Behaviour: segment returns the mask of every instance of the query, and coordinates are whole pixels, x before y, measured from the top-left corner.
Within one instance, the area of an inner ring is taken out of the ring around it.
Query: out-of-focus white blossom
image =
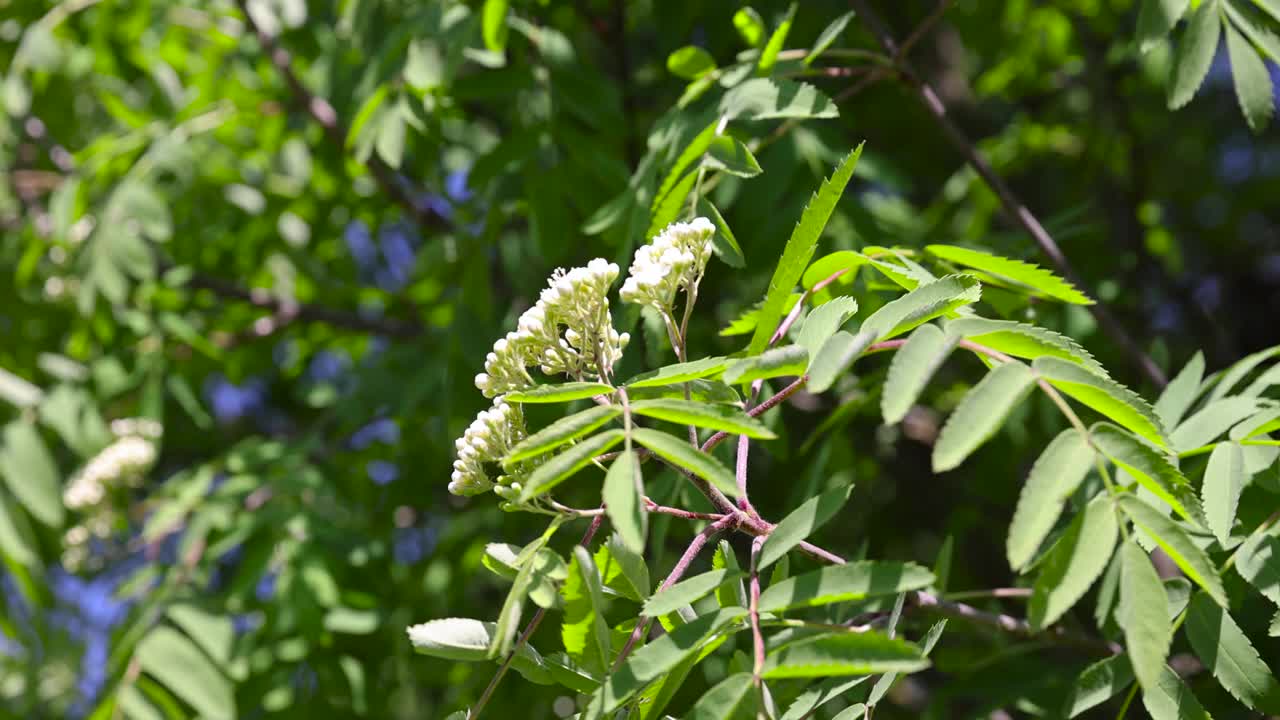
[[[485,372],[476,376],[474,385],[490,398],[535,385],[526,368],[537,367],[545,374],[565,374],[577,377],[602,377],[620,357],[629,340],[629,334],[614,331],[606,294],[619,273],[618,266],[598,257],[586,265],[566,271],[557,268],[536,303],[520,316],[516,329],[497,341],[486,358]]]
[[[490,409],[482,411],[455,443],[457,454],[448,488],[454,495],[474,495],[483,493],[492,488],[510,486],[515,480],[517,474],[505,474],[491,479],[486,465],[499,464],[509,449],[527,436],[522,413],[518,405],[510,405],[499,398]]]
[[[154,420],[139,418],[112,421],[111,430],[120,437],[89,460],[73,478],[71,482],[64,491],[64,504],[71,509],[80,509],[95,506],[102,501],[111,487],[137,484],[156,460],[157,454],[155,440],[162,432],[162,426]]]
[[[687,291],[699,282],[712,251],[712,238],[716,227],[704,216],[687,223],[673,223],[656,236],[651,243],[637,249],[628,276],[621,289],[620,296],[623,301],[652,307],[665,314],[670,312],[678,290],[683,289]]]

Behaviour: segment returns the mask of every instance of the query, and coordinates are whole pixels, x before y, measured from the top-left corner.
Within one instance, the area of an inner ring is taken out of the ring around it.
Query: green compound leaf
[[[1091,305],[1093,301],[1068,282],[1051,272],[1036,265],[1015,260],[972,249],[946,245],[930,245],[925,248],[929,253],[948,262],[977,270],[980,278],[985,282],[1027,292],[1034,296],[1049,298],[1072,304]]]
[[[719,105],[720,115],[730,120],[738,119],[747,120],[828,118],[838,117],[839,112],[832,99],[812,85],[778,78],[753,78],[742,83],[725,94]]]
[[[785,645],[772,653],[766,659],[763,676],[768,679],[828,677],[890,672],[910,673],[926,669],[930,664],[922,650],[916,645],[872,631],[856,633],[833,633],[807,638]]]
[[[1251,130],[1256,134],[1265,130],[1273,115],[1275,102],[1271,77],[1265,63],[1248,39],[1230,23],[1226,23],[1225,28],[1228,52],[1235,91],[1239,105]]]
[[[1183,518],[1194,521],[1199,514],[1194,493],[1189,483],[1167,457],[1140,441],[1131,434],[1110,423],[1100,422],[1090,427],[1090,436],[1095,447],[1111,461],[1128,472],[1144,487],[1169,505]]]
[[[1174,110],[1186,105],[1195,95],[1208,73],[1218,46],[1221,27],[1218,0],[1204,0],[1194,12],[1186,29],[1175,47],[1172,75],[1168,91],[1168,108]]]
[[[978,301],[981,296],[981,286],[977,279],[969,275],[949,275],[935,281],[920,285],[906,294],[887,303],[865,320],[860,331],[875,334],[875,341],[887,339],[904,333],[935,318],[952,313],[959,308]]]
[[[941,366],[955,346],[958,338],[949,336],[933,324],[924,324],[917,328],[893,357],[882,392],[881,409],[885,424],[895,424],[901,421],[917,400],[932,376]]]
[[[1202,485],[1202,495],[1205,517],[1209,528],[1222,545],[1226,545],[1235,522],[1237,509],[1242,489],[1247,480],[1243,448],[1237,443],[1225,442],[1217,445],[1211,453],[1205,472]]]
[[[560,419],[543,429],[531,435],[513,447],[504,460],[504,464],[510,465],[522,460],[541,455],[577,438],[587,434],[623,413],[619,406],[596,406]]]
[[[806,539],[816,530],[832,518],[843,506],[853,489],[852,484],[830,489],[807,500],[780,521],[769,534],[761,549],[757,567],[761,569],[767,567],[782,557],[791,549]]]
[[[813,309],[804,320],[796,344],[806,349],[811,362],[825,343],[858,310],[858,304],[852,297],[839,296]]]
[[[1143,705],[1154,720],[1212,720],[1212,716],[1206,711],[1188,687],[1169,667],[1165,666],[1162,670],[1155,686],[1143,690],[1142,697]]]
[[[1134,682],[1134,675],[1127,655],[1121,654],[1101,660],[1085,668],[1077,678],[1063,706],[1063,715],[1068,718],[1073,718],[1115,696]]]
[[[826,27],[815,41],[811,49],[804,59],[803,64],[807,67],[835,42],[855,15],[855,11],[850,11],[840,16]]]
[[[1194,402],[1199,393],[1203,379],[1205,364],[1203,353],[1198,351],[1191,359],[1168,384],[1162,392],[1155,406],[1155,412],[1165,427],[1176,427],[1183,416]]]
[[[808,353],[801,345],[789,345],[778,348],[772,348],[758,355],[735,361],[724,371],[723,381],[730,384],[745,384],[761,379],[785,376],[802,376],[810,363]]]
[[[943,472],[957,467],[996,432],[1013,409],[1033,387],[1036,378],[1030,369],[1020,362],[1010,361],[997,366],[965,395],[942,429],[933,450],[932,463],[934,472]]]
[[[1217,438],[1241,421],[1255,414],[1260,406],[1256,399],[1242,396],[1230,396],[1213,401],[1180,423],[1170,434],[1170,440],[1175,451],[1182,452],[1202,446]]]
[[[842,160],[830,177],[821,184],[806,206],[786,245],[772,277],[748,351],[750,355],[757,355],[764,350],[782,315],[784,302],[791,294],[813,254],[819,239],[829,219],[852,176],[863,147],[861,144]],[[726,102],[731,95],[755,81],[749,81],[726,96]]]
[[[844,331],[838,331],[827,340],[809,365],[809,374],[808,391],[815,393],[826,392],[836,381],[871,344],[876,336],[873,332],[860,332],[854,335]]]
[[[976,317],[963,317],[947,322],[946,330],[949,335],[956,335],[1011,356],[1032,360],[1045,356],[1056,357],[1080,364],[1101,375],[1106,375],[1106,371],[1087,350],[1070,338],[1040,327],[1017,322]]]
[[[625,385],[628,389],[663,386],[683,383],[691,380],[711,377],[723,371],[733,361],[724,357],[710,357],[690,362],[674,364],[638,375],[627,381]]]
[[[1039,357],[1033,363],[1034,370],[1058,390],[1107,417],[1113,421],[1166,450],[1170,449],[1170,442],[1165,435],[1164,429],[1151,407],[1137,394],[1108,377],[1099,375],[1077,364],[1054,357]]]
[[[1064,534],[1051,548],[1042,564],[1028,607],[1028,618],[1033,628],[1042,629],[1054,623],[1078,601],[1105,569],[1113,553],[1119,529],[1115,511],[1108,497],[1104,494],[1093,499],[1075,519]]]
[[[671,613],[698,600],[726,584],[737,580],[745,575],[741,570],[725,568],[706,572],[683,580],[651,596],[644,604],[643,614],[648,617],[657,617]]]
[[[1186,633],[1196,654],[1229,693],[1250,709],[1270,715],[1280,714],[1280,685],[1242,630],[1227,612],[1202,593],[1197,593],[1191,599],[1186,619]]]
[[[526,481],[520,496],[520,502],[527,502],[536,497],[547,492],[591,463],[594,457],[607,451],[623,439],[624,431],[615,429],[607,431],[591,437],[554,456],[536,468]]]
[[[1152,688],[1158,684],[1160,675],[1166,665],[1173,633],[1172,622],[1167,612],[1168,601],[1164,586],[1145,550],[1131,539],[1122,545],[1121,553],[1123,566],[1120,577],[1120,604],[1118,620],[1123,631],[1126,646],[1133,670],[1143,688]]]
[[[1235,567],[1236,572],[1262,594],[1276,604],[1280,606],[1280,523],[1274,523],[1266,531],[1253,533],[1237,552]]]
[[[863,599],[870,597],[893,595],[926,588],[934,583],[935,577],[928,569],[913,563],[901,563],[877,561],[860,561],[843,565],[826,567],[789,578],[769,586],[760,596],[759,607],[762,612],[777,612],[798,607],[811,607]]]
[[[151,630],[137,646],[136,655],[141,670],[150,675],[205,717],[223,719],[235,718],[236,713],[235,698],[231,682],[220,673],[210,660],[183,634],[163,624]]]
[[[14,497],[26,508],[35,519],[50,527],[61,528],[65,515],[61,489],[61,479],[54,459],[33,423],[19,419],[11,422],[4,428],[0,441],[0,472]]]
[[[727,495],[735,498],[738,494],[737,483],[733,474],[716,458],[690,446],[687,441],[679,439],[669,434],[647,428],[634,428],[633,439],[646,447],[661,458],[698,476],[709,482]]]
[[[1034,464],[1022,489],[1010,527],[1006,545],[1008,561],[1013,569],[1020,570],[1029,563],[1045,538],[1054,527],[1066,502],[1079,486],[1093,466],[1095,456],[1086,436],[1076,429],[1067,429],[1058,435],[1041,454]]]
[[[599,395],[610,396],[616,389],[608,384],[589,382],[570,382],[556,385],[540,385],[525,391],[518,391],[507,393],[503,398],[509,402],[526,403],[532,404],[543,403],[560,403],[589,398]]]
[[[757,420],[749,416],[739,408],[727,405],[714,405],[674,399],[653,399],[633,402],[630,406],[634,414],[680,424],[690,425],[758,439],[773,439],[777,436]]]
[[[1191,538],[1186,532],[1171,519],[1132,494],[1122,494],[1117,501],[1122,510],[1161,547],[1192,581],[1203,588],[1217,602],[1225,608],[1228,604],[1226,594],[1221,581],[1209,557]]]
[[[731,720],[753,705],[755,696],[751,674],[743,672],[729,676],[705,693],[684,717],[684,720]]]
[[[724,172],[738,177],[749,178],[759,175],[762,171],[755,157],[743,142],[729,136],[721,135],[714,138],[710,144],[702,162],[704,168]]]
[[[633,552],[641,554],[644,550],[648,527],[648,516],[644,501],[642,475],[638,457],[633,451],[626,450],[614,460],[607,473],[602,492],[602,496],[609,519],[625,546]]]
[[[575,547],[567,578],[561,591],[564,602],[564,620],[562,624],[562,638],[565,650],[572,660],[594,675],[603,675],[611,664],[610,631],[603,615],[604,607],[602,584],[600,574],[589,552],[580,545]]]

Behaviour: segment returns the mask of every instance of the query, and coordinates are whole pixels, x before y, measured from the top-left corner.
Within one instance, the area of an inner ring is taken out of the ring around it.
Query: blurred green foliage
[[[509,330],[555,269],[602,256],[625,267],[637,246],[681,209],[661,205],[683,150],[723,113],[737,116],[731,135],[752,149],[751,164],[724,148],[717,183],[704,189],[741,246],[707,274],[687,337],[703,356],[738,352],[746,340],[720,331],[764,298],[774,266],[811,192],[852,147],[867,141],[854,178],[819,242],[819,253],[876,246],[966,245],[1050,266],[918,100],[910,78],[879,71],[877,38],[859,16],[823,35],[849,9],[841,2],[758,2],[751,14],[726,4],[661,2],[405,2],[0,0],[0,224],[0,420],[6,424],[0,461],[0,715],[16,717],[442,717],[477,700],[496,667],[414,656],[403,629],[430,617],[496,617],[509,584],[481,565],[486,542],[529,543],[543,530],[536,516],[503,513],[491,498],[463,500],[445,492],[454,441],[486,402],[471,385],[493,340]],[[1211,371],[1280,340],[1280,143],[1269,119],[1276,58],[1274,1],[963,3],[875,3],[955,122],[1053,234],[1086,286],[1166,372],[1201,350]],[[857,483],[842,516],[818,534],[827,548],[932,565],[950,590],[1001,587],[1015,582],[1002,557],[1008,520],[1029,465],[1062,426],[1041,396],[1021,405],[991,445],[958,470],[935,477],[928,460],[942,417],[981,376],[978,363],[950,363],[901,427],[881,425],[878,392],[889,364],[869,362],[833,396],[803,395],[762,417],[779,438],[753,454],[753,503],[774,521],[826,487]],[[883,717],[985,717],[997,710],[1041,716],[1060,703],[1091,656],[953,623],[928,673],[897,685]],[[993,291],[983,298],[1003,315],[1054,329],[1081,342],[1120,380],[1154,398],[1156,389],[1083,307],[1035,302]],[[124,417],[161,422],[158,457],[89,504],[63,498],[116,436],[109,423]],[[489,705],[490,717],[558,718],[568,691],[509,678]],[[672,361],[662,327],[620,308],[617,325],[635,336],[618,373],[625,377]],[[652,516],[648,567],[665,575],[688,540],[685,525]],[[1200,53],[1203,82],[1177,96],[1193,45],[1197,14],[1210,14],[1222,39]],[[809,85],[815,95],[733,96],[729,88],[756,74]],[[673,472],[648,478],[649,495],[667,504],[710,510]],[[722,659],[701,665],[670,706],[685,709],[730,671]],[[1218,717],[1241,717],[1230,695],[1203,671],[1187,682]],[[1233,613],[1250,637],[1265,637],[1275,607],[1245,594]],[[1240,510],[1253,527],[1274,508],[1273,477]],[[1025,617],[1023,600],[980,599],[976,605]],[[930,626],[907,616],[904,631],[919,639]],[[568,557],[576,526],[552,542]],[[577,507],[595,506],[599,495],[583,487]],[[1087,607],[1065,622],[1092,629]],[[1163,22],[1148,5],[1179,9]]]

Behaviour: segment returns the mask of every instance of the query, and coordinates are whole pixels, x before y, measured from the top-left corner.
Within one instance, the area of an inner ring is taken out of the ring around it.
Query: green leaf
[[[849,11],[835,19],[824,29],[803,61],[804,66],[808,67],[829,47],[836,41],[854,16],[855,11]]]
[[[176,603],[168,608],[166,613],[168,618],[196,642],[214,661],[225,666],[232,658],[235,633],[232,620],[229,616],[213,614],[191,603]]]
[[[683,580],[653,595],[645,602],[642,614],[648,617],[657,617],[674,612],[698,600],[721,587],[746,575],[739,570],[725,568],[706,572]]]
[[[1148,404],[1134,392],[1107,377],[1099,375],[1071,362],[1052,357],[1039,357],[1033,363],[1033,367],[1039,375],[1060,391],[1164,449],[1169,449],[1170,445],[1163,428]]]
[[[740,269],[746,267],[746,261],[740,246],[730,227],[714,204],[704,196],[700,196],[697,201],[697,214],[710,218],[719,231],[712,238],[713,250],[718,257],[729,266]]]
[[[743,583],[739,581],[719,587],[716,591],[717,602],[721,607],[748,606],[748,600]],[[712,565],[714,569],[725,569],[737,572],[740,568],[734,549],[728,540],[721,539],[718,544],[717,551],[713,554]]]
[[[1205,404],[1210,404],[1230,394],[1237,384],[1261,364],[1280,354],[1280,345],[1248,355],[1231,365],[1228,369],[1209,378],[1205,384],[1210,385],[1216,381],[1216,385],[1209,394]]]
[[[543,429],[531,435],[511,448],[504,460],[504,464],[511,464],[546,453],[564,444],[589,433],[605,424],[622,413],[620,406],[596,406],[560,419]]]
[[[818,283],[828,279],[840,271],[844,273],[838,277],[839,282],[852,281],[856,271],[860,266],[869,263],[870,259],[858,252],[845,250],[827,254],[816,260],[806,269],[801,278],[801,285],[807,290],[812,290]]]
[[[808,390],[814,394],[824,392],[834,385],[836,381],[871,344],[875,338],[875,332],[860,332],[854,335],[844,331],[838,331],[827,340],[809,365],[809,375]]]
[[[737,10],[733,17],[733,23],[740,36],[749,47],[758,47],[763,40],[766,28],[763,19],[756,10],[749,6]]]
[[[1217,0],[1204,0],[1193,13],[1189,23],[1174,51],[1174,60],[1168,94],[1168,108],[1174,110],[1186,105],[1195,95],[1208,73],[1217,49],[1221,27]]]
[[[602,491],[602,496],[609,519],[626,547],[636,553],[643,553],[648,526],[648,519],[643,497],[643,481],[638,457],[633,451],[626,450],[615,459],[607,472]]]
[[[20,565],[27,567],[32,567],[40,563],[40,558],[35,546],[35,542],[30,525],[6,492],[0,491],[0,560],[7,558]]]
[[[599,686],[599,681],[578,665],[564,652],[555,652],[543,658],[545,667],[553,681],[576,692],[587,694],[595,692]],[[467,720],[464,716],[463,720]]]
[[[1186,634],[1196,654],[1229,693],[1250,709],[1270,715],[1280,714],[1280,685],[1245,634],[1228,613],[1202,593],[1197,593],[1191,599],[1186,618]]]
[[[1222,398],[1211,402],[1179,424],[1170,434],[1170,441],[1175,452],[1184,452],[1205,445],[1225,433],[1233,426],[1256,413],[1259,408],[1258,402],[1253,398],[1233,396]]]
[[[778,55],[785,45],[786,39],[792,26],[798,5],[794,2],[789,6],[786,16],[774,31],[762,51],[757,66],[757,75],[768,76],[776,63]]]
[[[1015,360],[998,365],[965,395],[940,432],[932,454],[932,464],[934,473],[947,471],[959,466],[968,456],[995,434],[1013,409],[1026,395],[1035,383],[1034,373],[1025,365]]]
[[[1131,434],[1109,423],[1099,422],[1090,427],[1090,436],[1094,445],[1103,455],[1132,476],[1144,487],[1170,506],[1176,513],[1189,520],[1195,520],[1199,515],[1194,494],[1189,483],[1168,458],[1140,441]]]
[[[930,245],[925,248],[931,254],[953,264],[960,265],[978,271],[978,277],[985,282],[1021,291],[1036,297],[1048,298],[1072,304],[1091,305],[1093,301],[1068,282],[1049,271],[1033,264],[1011,259],[972,249],[946,245]]]
[[[742,83],[725,94],[719,105],[720,116],[729,120],[809,119],[832,118],[840,116],[838,110],[831,98],[810,84],[775,78],[753,78]]]
[[[560,403],[589,398],[599,395],[608,396],[615,392],[615,388],[608,384],[592,382],[569,382],[555,385],[540,385],[528,390],[507,393],[504,397],[505,401],[512,402],[533,404],[550,403]]]
[[[893,357],[881,395],[881,409],[885,424],[896,424],[902,420],[917,400],[932,376],[941,366],[955,346],[956,338],[948,336],[933,324],[924,324],[917,328]]]
[[[1063,707],[1063,715],[1068,718],[1073,718],[1115,696],[1134,682],[1133,672],[1127,655],[1122,654],[1109,657],[1094,663],[1085,668],[1073,683]]]
[[[1265,63],[1251,44],[1235,27],[1228,23],[1225,28],[1228,52],[1237,100],[1248,125],[1255,134],[1260,133],[1267,127],[1274,113],[1275,100],[1270,75]]]
[[[624,431],[615,429],[607,431],[591,437],[575,445],[552,457],[533,471],[525,483],[520,496],[520,502],[524,503],[548,491],[591,463],[595,457],[607,451],[624,438]]]
[[[1237,551],[1235,567],[1237,573],[1261,593],[1275,604],[1280,605],[1280,524],[1273,523],[1266,531],[1253,533]]]
[[[1007,539],[1007,555],[1011,568],[1021,570],[1032,560],[1044,539],[1054,527],[1066,502],[1079,486],[1094,465],[1094,452],[1085,435],[1074,429],[1067,429],[1059,434],[1037,459],[1020,494]]]
[[[981,287],[979,281],[968,275],[948,275],[933,282],[920,285],[906,294],[887,303],[865,320],[859,332],[873,332],[876,341],[887,339],[904,333],[935,318],[952,313],[959,308],[978,301],[981,295]]]
[[[1162,670],[1156,685],[1145,689],[1142,695],[1143,704],[1153,720],[1212,720],[1212,716],[1202,706],[1191,691],[1173,671],[1166,666]]]
[[[839,296],[813,309],[805,319],[801,327],[797,344],[806,350],[810,359],[815,358],[823,345],[857,310],[858,304],[852,297]]]
[[[651,238],[657,235],[666,227],[676,221],[686,206],[688,196],[693,189],[698,175],[698,172],[689,172],[672,187],[671,191],[657,201],[652,208],[652,215],[646,236]]]
[[[1079,600],[1105,569],[1114,549],[1119,529],[1113,506],[1104,493],[1095,498],[1080,512],[1064,534],[1048,552],[1034,586],[1028,607],[1028,619],[1034,629],[1040,630],[1054,623]]]
[[[139,642],[134,655],[141,669],[162,684],[197,711],[201,716],[213,719],[234,718],[237,713],[232,685],[188,638],[172,628],[162,625],[154,628]]]
[[[837,698],[849,699],[848,693],[853,688],[868,681],[872,676],[868,675],[850,679],[846,678],[837,678],[825,681],[814,686],[807,690],[798,697],[787,710],[780,720],[804,720],[812,716],[818,708]],[[863,716],[855,715],[854,720]],[[854,704],[854,708],[860,707]]]
[[[911,673],[925,669],[930,665],[919,647],[901,640],[893,639],[874,631],[825,634],[802,639],[786,645],[771,653],[766,659],[763,677],[770,679],[844,676],[891,672]]]
[[[574,546],[574,553],[569,565],[569,574],[561,590],[564,603],[564,617],[561,634],[565,650],[574,661],[593,674],[602,676],[608,669],[612,659],[610,647],[610,631],[603,615],[603,594],[600,574],[589,552],[582,545]]]
[[[690,446],[687,441],[681,440],[666,433],[644,428],[634,428],[632,438],[663,459],[704,479],[731,497],[737,497],[738,491],[735,476],[716,458]]]
[[[746,145],[735,138],[725,135],[721,135],[714,138],[710,144],[703,160],[703,166],[709,169],[724,172],[738,177],[749,178],[759,175],[762,171],[756,159]]]
[[[688,657],[698,652],[703,643],[713,634],[728,624],[742,617],[746,611],[742,608],[730,608],[700,616],[635,650],[618,670],[611,673],[592,699],[584,717],[599,718],[612,711],[638,691],[676,666]]]
[[[757,568],[762,569],[767,567],[783,556],[791,549],[809,537],[816,530],[832,518],[843,506],[853,489],[852,484],[829,489],[818,495],[811,497],[781,520],[768,535],[760,552]]]
[[[1223,607],[1227,607],[1227,598],[1219,576],[1209,558],[1201,548],[1193,542],[1186,532],[1169,518],[1132,494],[1124,494],[1119,497],[1118,502],[1123,511],[1160,546],[1191,580],[1202,587]]]
[[[764,350],[782,315],[784,302],[790,295],[812,256],[829,219],[852,176],[863,147],[861,144],[844,158],[830,176],[811,197],[789,239],[772,277],[749,348],[749,355],[757,355]],[[755,81],[750,81],[729,94],[740,90]]]
[[[1205,366],[1203,354],[1198,351],[1163,390],[1155,406],[1155,412],[1165,427],[1176,427],[1183,416],[1195,401],[1202,383]]]
[[[684,716],[684,720],[731,720],[753,703],[754,690],[751,673],[737,673],[726,678],[701,696],[697,703]]]
[[[675,423],[695,426],[758,439],[773,439],[777,436],[757,420],[748,415],[740,409],[732,406],[708,404],[674,399],[654,399],[633,402],[630,406],[632,412],[639,415]]]
[[[1201,490],[1206,520],[1209,528],[1222,545],[1226,545],[1235,521],[1237,508],[1243,486],[1247,480],[1244,464],[1243,448],[1235,443],[1225,442],[1217,445],[1210,456],[1205,472]]]
[[[625,386],[629,389],[679,384],[691,380],[710,377],[722,372],[732,361],[724,357],[711,357],[693,361],[675,364],[637,375],[626,382]]]
[[[1144,549],[1131,539],[1121,545],[1123,567],[1120,577],[1120,604],[1118,621],[1123,632],[1133,671],[1143,688],[1151,688],[1157,685],[1168,656],[1173,633],[1172,623],[1167,613],[1167,596],[1162,582]]]
[[[508,33],[508,26],[506,21],[508,9],[508,0],[485,0],[482,15],[482,33],[484,42],[487,49],[496,53],[501,53],[505,51]]]
[[[1101,375],[1106,375],[1106,371],[1089,352],[1070,338],[1040,327],[1012,321],[995,320],[977,317],[963,317],[947,322],[946,330],[949,335],[958,335],[979,344],[1009,355],[1032,360],[1044,356],[1051,356],[1078,363]]]
[[[1137,36],[1140,52],[1147,53],[1171,31],[1185,12],[1189,4],[1188,0],[1142,0],[1137,23]]]
[[[1257,17],[1242,0],[1229,0],[1222,6],[1232,24],[1256,46],[1260,54],[1269,58],[1275,62],[1280,62],[1280,37],[1268,27],[1270,22],[1280,22],[1280,4],[1273,0],[1264,0],[1252,4],[1271,13],[1271,20]]]
[[[611,591],[622,597],[638,602],[643,602],[650,594],[650,583],[648,567],[642,555],[627,548],[616,532],[596,550],[594,558],[606,591]]]
[[[6,425],[0,438],[0,471],[14,497],[41,523],[54,528],[60,528],[64,520],[64,507],[61,494],[60,477],[55,463],[33,423],[18,419]]]
[[[728,384],[747,384],[759,379],[765,379],[784,376],[802,376],[810,363],[808,353],[801,345],[789,345],[778,348],[771,348],[760,354],[735,361],[726,368],[722,379]]]
[[[519,546],[507,543],[487,543],[481,559],[483,565],[500,577],[511,580],[517,576],[519,569],[516,560],[521,549]]]
[[[929,587],[935,580],[933,573],[917,564],[876,561],[859,561],[842,565],[830,566],[789,578],[769,586],[760,596],[759,607],[762,612],[778,612],[797,607],[811,607],[908,592]]]
[[[684,79],[693,80],[715,70],[717,66],[713,57],[703,48],[691,45],[682,47],[671,53],[667,59],[667,69],[673,74]]]

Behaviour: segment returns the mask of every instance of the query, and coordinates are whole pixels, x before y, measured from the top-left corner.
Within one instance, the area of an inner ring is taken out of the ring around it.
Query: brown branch
[[[1082,289],[1087,287],[1052,236],[980,153],[964,133],[952,120],[945,105],[933,87],[916,73],[907,59],[902,56],[899,46],[892,34],[865,0],[850,0],[886,53],[894,57],[900,76],[916,93],[919,100],[934,119],[948,141],[963,154],[968,163],[998,197],[1007,215],[1030,235],[1041,251],[1067,280]],[[1165,375],[1103,304],[1096,302],[1088,308],[1104,331],[1121,346],[1141,372],[1156,386],[1161,388],[1168,383]]]
[[[279,45],[275,38],[257,24],[248,8],[248,0],[237,0],[237,3],[267,56],[284,80],[295,100],[303,106],[310,117],[322,127],[327,138],[341,153],[346,154],[348,130],[329,101],[313,93],[305,87],[294,70],[290,53]],[[449,221],[415,199],[413,191],[396,171],[375,155],[370,155],[363,163],[383,191],[411,217],[422,230],[449,229]]]

